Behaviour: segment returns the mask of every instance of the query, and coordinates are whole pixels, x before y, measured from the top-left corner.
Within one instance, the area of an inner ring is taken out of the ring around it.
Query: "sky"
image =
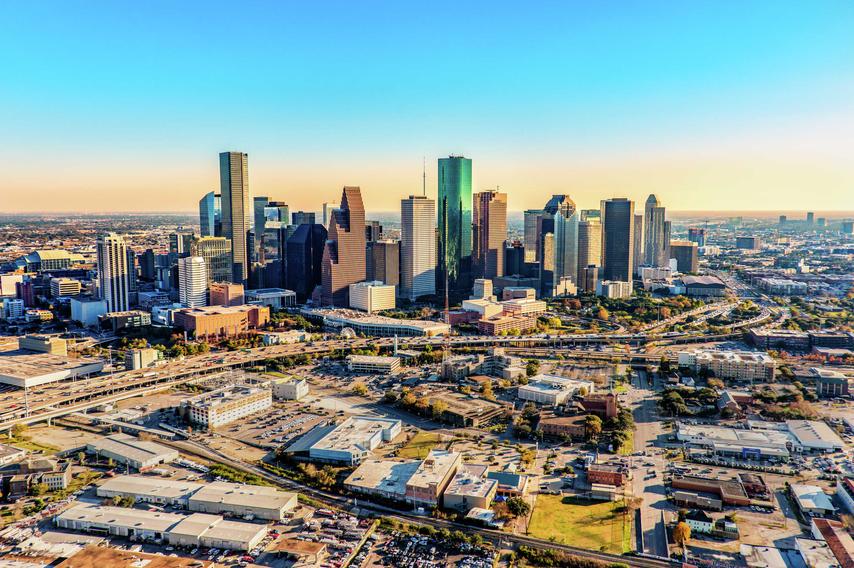
[[[343,185],[360,185],[368,211],[396,211],[401,197],[421,192],[423,159],[427,161],[427,195],[436,195],[436,159],[454,153],[473,158],[474,191],[497,188],[507,193],[511,210],[541,207],[552,193],[567,193],[582,207],[596,207],[601,198],[628,197],[642,202],[652,192],[671,210],[854,210],[854,1],[771,1],[465,2],[109,1],[41,0],[6,4],[0,17],[0,212],[194,211],[202,194],[219,187],[217,154],[228,149],[248,152],[251,192],[287,202],[293,209],[318,210],[322,201],[337,201]]]

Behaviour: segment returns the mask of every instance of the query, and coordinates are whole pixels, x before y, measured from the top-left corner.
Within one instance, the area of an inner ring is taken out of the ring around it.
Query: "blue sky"
[[[344,184],[361,184],[369,210],[395,209],[398,198],[419,189],[422,156],[428,157],[428,179],[438,157],[453,152],[473,157],[476,189],[500,186],[508,192],[512,210],[536,206],[554,192],[567,192],[585,207],[614,194],[642,200],[650,190],[675,209],[854,209],[854,2],[472,2],[468,3],[346,2],[62,2],[20,2],[5,7],[0,24],[0,45],[5,60],[0,81],[1,165],[7,173],[2,210],[191,210],[200,194],[217,185],[216,152],[229,149],[249,151],[252,188],[308,210],[335,198]]]

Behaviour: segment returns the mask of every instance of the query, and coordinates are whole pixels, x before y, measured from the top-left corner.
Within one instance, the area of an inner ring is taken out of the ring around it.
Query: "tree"
[[[437,420],[441,419],[444,413],[448,408],[448,404],[441,400],[433,400],[430,405],[431,409],[432,417]]]
[[[353,393],[360,396],[366,396],[368,393],[368,388],[363,382],[358,382],[353,384],[352,391]]]
[[[689,525],[684,521],[680,521],[673,529],[673,539],[675,543],[684,548],[690,540],[691,534],[691,529]]]
[[[521,497],[512,497],[506,500],[507,511],[514,517],[526,516],[529,514],[531,509],[529,503]]]
[[[85,461],[85,452],[81,451],[77,453],[78,464],[83,465]]]
[[[34,496],[39,496],[43,495],[48,492],[49,488],[46,483],[35,483],[31,488],[31,494]]]
[[[595,415],[587,415],[584,422],[585,432],[585,439],[589,442],[595,442],[601,434],[602,430],[602,419]]]
[[[24,424],[18,423],[13,426],[11,431],[13,438],[20,439],[24,437],[28,430],[28,426]]]
[[[663,410],[664,410],[675,416],[686,414],[688,413],[688,408],[682,396],[677,391],[668,391],[663,396],[659,404]]]
[[[527,362],[526,369],[526,374],[529,378],[537,374],[539,370],[539,361],[532,359]]]
[[[720,390],[724,388],[724,384],[722,380],[715,378],[711,378],[707,380],[708,387],[714,389]]]

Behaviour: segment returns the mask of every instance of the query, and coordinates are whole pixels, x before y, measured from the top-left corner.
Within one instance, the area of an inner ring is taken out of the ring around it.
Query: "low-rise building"
[[[726,295],[726,286],[719,278],[712,276],[692,276],[686,275],[681,278],[687,296],[698,297],[722,297]]]
[[[61,356],[67,356],[67,341],[58,337],[43,335],[27,335],[18,339],[18,349]]]
[[[593,393],[595,386],[593,382],[562,377],[554,375],[540,374],[530,378],[527,384],[518,386],[517,398],[539,404],[550,406],[562,405],[572,396],[582,393],[586,395]]]
[[[207,337],[232,336],[265,326],[270,321],[270,310],[267,306],[250,305],[230,306],[232,307],[214,306],[188,308],[177,310],[173,313],[174,325],[194,334],[196,338]]]
[[[851,534],[841,522],[833,520],[818,518],[813,518],[810,522],[812,535],[816,539],[824,542],[831,551],[837,564],[841,568],[851,568],[854,564],[854,539]],[[831,564],[825,564],[827,567]]]
[[[332,427],[318,427],[308,433],[289,448],[288,451],[302,452],[305,444],[310,459],[322,462],[337,463],[348,465],[356,465],[369,456],[371,452],[383,443],[390,442],[400,434],[402,425],[400,420],[385,418],[362,416],[353,416]]]
[[[349,300],[351,308],[360,310],[370,313],[386,310],[394,309],[396,305],[395,285],[387,285],[380,281],[367,281],[349,285]]]
[[[743,351],[696,350],[687,352],[678,352],[678,366],[689,368],[696,372],[708,372],[717,378],[738,380],[768,382],[773,381],[776,371],[776,361],[766,353]]]
[[[711,534],[714,527],[714,520],[702,510],[691,510],[685,516],[685,521],[691,529],[692,534]]]
[[[415,472],[406,483],[406,500],[414,505],[432,507],[437,506],[443,493],[462,464],[462,454],[443,450],[431,450]]]
[[[216,306],[230,307],[244,305],[245,303],[245,292],[243,284],[226,282],[212,282],[209,286],[209,297],[210,295],[209,305]]]
[[[707,493],[715,495],[726,505],[739,506],[743,506],[750,505],[751,501],[740,482],[736,480],[727,480],[723,479],[694,476],[687,476],[675,475],[671,481],[671,487],[675,490],[685,490],[693,492]]]
[[[809,374],[814,378],[816,394],[821,398],[825,398],[847,396],[850,391],[850,380],[848,376],[836,370],[812,367]]]
[[[85,451],[96,455],[103,459],[111,459],[118,463],[126,465],[131,468],[141,471],[145,471],[163,463],[170,463],[179,457],[178,451],[154,442],[141,440],[126,434],[114,434],[107,437],[98,439],[88,443]]]
[[[530,478],[528,475],[507,471],[488,471],[486,477],[489,479],[493,479],[498,482],[497,495],[505,497],[518,497],[527,495],[530,483]]]
[[[836,495],[848,514],[854,514],[854,481],[847,477],[841,476],[837,478]]]
[[[273,398],[277,400],[300,400],[309,394],[309,386],[306,380],[293,377],[279,378],[271,381]]]
[[[300,330],[288,330],[290,331],[278,332],[260,332],[259,334],[262,338],[264,345],[275,345],[288,344],[309,341],[311,336],[308,332]]]
[[[632,282],[603,280],[596,283],[596,294],[607,298],[620,299],[630,298],[632,294]]]
[[[161,357],[160,351],[152,348],[142,348],[140,349],[131,349],[126,352],[125,357],[125,366],[127,370],[133,370],[145,368],[150,366],[157,362]]]
[[[270,408],[272,404],[272,391],[268,388],[239,386],[229,385],[182,401],[181,406],[191,421],[208,428],[216,428]]]
[[[6,384],[21,388],[29,388],[43,384],[92,375],[98,373],[103,370],[104,364],[102,360],[84,357],[72,359],[64,356],[18,349],[7,351],[0,351],[0,384]]]
[[[583,415],[561,416],[550,414],[545,414],[540,417],[537,428],[545,437],[556,438],[569,438],[579,440],[584,438],[586,431],[586,417]]]
[[[388,356],[348,355],[347,360],[348,370],[355,373],[366,373],[395,374],[400,371],[400,360],[398,357]]]
[[[546,302],[531,298],[518,298],[501,302],[504,314],[512,316],[536,316],[545,313],[547,306]]]
[[[523,333],[532,329],[536,328],[536,318],[532,316],[516,316],[500,315],[478,320],[478,329],[481,334],[494,336],[504,334]]]
[[[588,483],[593,483],[609,485],[621,487],[625,484],[629,477],[629,471],[627,467],[619,464],[605,464],[593,463],[588,466],[587,473]]]
[[[581,400],[580,404],[586,412],[596,415],[603,419],[608,419],[615,418],[618,413],[618,409],[617,396],[613,393],[592,393],[588,394]]]
[[[443,496],[443,507],[467,512],[474,507],[488,509],[497,494],[498,481],[475,475],[463,468],[453,478],[445,489]]]
[[[141,329],[151,325],[151,313],[140,310],[128,310],[126,311],[108,312],[98,318],[101,329],[108,329],[115,333],[125,330]]]
[[[26,457],[27,451],[23,449],[4,444],[0,444],[0,467],[4,466],[8,464],[20,461]]]
[[[246,303],[252,305],[259,305],[278,310],[284,308],[296,306],[296,292],[280,288],[262,288],[264,289],[246,290],[244,293]]]
[[[818,486],[802,484],[791,484],[790,487],[791,494],[796,505],[803,515],[807,517],[814,517],[831,515],[835,512],[835,508],[827,494]]]

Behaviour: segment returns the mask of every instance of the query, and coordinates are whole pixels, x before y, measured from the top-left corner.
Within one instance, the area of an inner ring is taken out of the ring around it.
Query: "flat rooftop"
[[[401,424],[401,420],[386,418],[350,417],[337,426],[313,445],[312,449],[337,451],[368,450],[367,443],[377,433]]]
[[[466,471],[461,471],[455,475],[445,490],[445,494],[478,497],[482,498],[487,496],[499,485],[497,480],[479,477],[471,474]]]
[[[124,434],[117,434],[91,442],[87,445],[96,451],[107,451],[117,455],[123,456],[134,461],[143,462],[168,454],[177,454],[177,450],[149,441],[142,441],[132,436]]]
[[[199,484],[200,488],[190,497],[190,501],[197,501],[237,506],[253,507],[260,509],[268,509],[281,510],[295,505],[297,496],[295,493],[281,491],[273,487],[224,482],[212,482],[214,483]]]
[[[440,450],[431,450],[426,459],[422,461],[418,468],[407,484],[409,486],[427,489],[439,483],[448,473],[451,467],[461,459],[461,455],[459,453]]]
[[[140,568],[144,566],[144,568],[213,568],[216,563],[192,558],[184,558],[135,552],[100,546],[91,545],[59,563],[55,568]]]
[[[92,358],[71,358],[64,356],[19,349],[0,351],[0,383],[4,377],[21,380],[33,379],[56,373],[67,373],[76,371],[80,374],[98,372],[103,368],[103,360]]]
[[[237,541],[243,543],[248,543],[252,541],[261,533],[266,533],[266,525],[227,520],[217,515],[201,513],[194,513],[187,516],[183,516],[182,520],[169,531],[170,533],[195,537],[203,537],[224,541]]]
[[[98,491],[107,491],[156,497],[161,497],[165,499],[174,500],[185,498],[203,486],[203,484],[185,481],[180,481],[158,477],[122,475],[108,479],[98,487]]]
[[[399,357],[389,356],[354,355],[349,355],[347,358],[348,362],[364,364],[392,364],[396,361],[399,361]]]
[[[835,509],[830,498],[820,487],[811,485],[799,484],[791,484],[790,488],[795,499],[802,508],[811,509],[820,509],[833,511]]]
[[[802,444],[806,446],[813,446],[818,444],[825,445],[831,445],[835,448],[844,448],[844,443],[837,433],[824,422],[820,421],[792,420],[787,420],[786,424],[790,433]]]
[[[404,496],[407,483],[420,466],[420,462],[416,460],[402,462],[371,459],[363,462],[345,481],[345,485],[353,486],[366,491],[374,491]]]
[[[265,392],[270,393],[269,389],[255,387],[233,386],[229,386],[195,396],[186,400],[184,404],[198,408],[212,408],[224,404],[241,400]]]
[[[184,515],[173,513],[153,511],[141,509],[117,507],[88,504],[79,504],[58,514],[56,518],[68,520],[128,527],[158,532],[165,532],[184,519]]]
[[[589,393],[592,389],[594,382],[590,381],[569,378],[560,376],[543,374],[539,374],[530,378],[527,384],[519,386],[519,390],[523,390],[545,392],[559,392],[581,388],[587,388]]]

